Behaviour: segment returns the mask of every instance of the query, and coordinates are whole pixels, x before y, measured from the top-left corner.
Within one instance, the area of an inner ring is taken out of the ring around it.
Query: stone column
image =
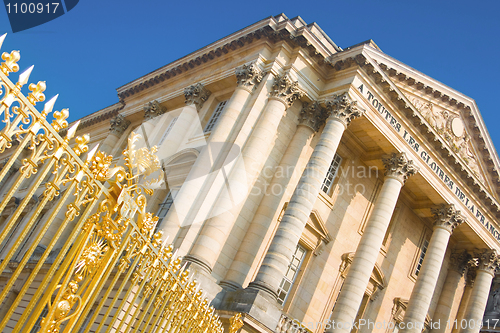
[[[107,137],[103,141],[100,146],[99,150],[110,155],[118,140],[123,134],[130,124],[130,121],[126,119],[120,113],[110,120],[110,131]]]
[[[198,113],[204,105],[204,103],[212,93],[200,83],[197,84],[187,87],[184,91],[186,106],[182,108],[181,112],[178,116],[176,121],[170,132],[162,144],[157,154],[160,160],[168,160],[173,155],[177,153],[187,141],[191,134],[189,131],[193,123],[198,116]]]
[[[249,272],[274,216],[279,207],[280,203],[293,175],[289,173],[291,169],[295,175],[298,171],[297,166],[299,159],[303,152],[308,146],[314,134],[324,122],[324,110],[317,101],[313,103],[304,105],[299,117],[299,122],[296,131],[287,148],[277,169],[278,170],[273,177],[268,188],[271,193],[266,193],[260,203],[253,219],[224,279],[220,284],[232,289],[241,288]],[[277,187],[278,193],[274,193]]]
[[[386,168],[385,179],[374,206],[372,213],[364,231],[339,295],[333,312],[330,318],[337,323],[341,323],[340,328],[333,328],[327,331],[343,332],[347,333],[351,331],[350,324],[354,322],[379,253],[382,243],[393,213],[401,189],[408,177],[417,173],[418,168],[413,165],[413,161],[407,159],[405,152],[401,153],[394,153],[390,156],[382,160]]]
[[[263,74],[255,64],[249,64],[236,68],[236,75],[238,85],[231,98],[227,103],[218,121],[212,130],[207,143],[227,143],[231,146],[232,142],[228,142],[230,135],[234,128],[250,96],[254,89],[262,80]],[[201,175],[207,175],[213,170],[213,165],[210,161],[211,158],[222,159],[226,156],[211,156],[213,153],[209,144],[202,149],[189,174],[187,180],[180,189],[176,196],[174,205],[164,219],[160,227],[164,232],[164,237],[169,236],[172,243],[181,226],[185,224],[185,219],[193,203],[194,199],[200,190],[202,185],[197,182],[189,181],[193,177]]]
[[[213,206],[212,217],[206,221],[190,252],[185,258],[185,260],[195,263],[208,273],[210,273],[231,230],[241,207],[237,200],[246,198],[263,167],[272,149],[278,127],[285,111],[296,100],[303,96],[303,92],[299,87],[297,81],[293,82],[287,73],[276,77],[273,84],[269,99],[256,126],[246,144],[242,152],[243,163],[238,163],[231,171],[228,182],[232,191],[223,191]],[[233,196],[240,197],[235,200]]]
[[[460,324],[464,317],[467,306],[475,280],[477,267],[474,261],[470,260],[467,265],[465,279],[465,285],[456,317],[455,321],[453,321],[453,333],[460,332],[461,329]]]
[[[444,285],[439,298],[438,304],[434,313],[433,322],[437,322],[440,323],[439,328],[433,329],[431,333],[444,333],[451,330],[450,329],[453,325],[453,318],[451,315],[452,309],[456,296],[458,287],[466,268],[468,261],[472,258],[466,251],[451,253],[448,271]]]
[[[413,289],[403,321],[407,326],[401,332],[410,333],[420,333],[424,326],[425,320],[435,289],[450,237],[454,229],[459,225],[463,223],[466,219],[461,213],[455,209],[453,204],[447,205],[443,204],[432,211],[435,217],[434,228],[421,269]]]
[[[353,119],[361,116],[365,112],[357,108],[357,102],[351,100],[347,92],[334,98],[326,103],[328,118],[320,138],[292,196],[270,246],[256,277],[254,281],[250,283],[249,288],[259,289],[265,291],[275,296],[281,281],[286,272],[288,266],[317,198],[326,174],[336,152],[344,131]]]
[[[496,271],[499,267],[500,259],[495,250],[486,249],[475,252],[473,256],[477,257],[478,263],[474,285],[472,289],[463,320],[468,324],[459,332],[464,333],[475,333],[479,332],[488,298],[492,280]]]

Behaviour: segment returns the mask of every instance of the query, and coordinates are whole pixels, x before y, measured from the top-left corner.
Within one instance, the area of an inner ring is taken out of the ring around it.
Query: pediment
[[[413,125],[416,131],[426,138],[440,155],[456,172],[464,182],[490,210],[496,217],[500,219],[500,159],[498,155],[474,100],[417,71],[367,44],[363,44],[349,49],[342,53],[332,55],[329,60],[329,65],[336,71],[352,70],[349,67],[358,67],[362,76],[372,82],[386,97]],[[445,132],[441,134],[433,127],[429,123],[418,109],[429,103],[444,108],[453,119],[446,120],[442,123],[436,122],[436,127],[451,130],[452,135],[448,139]],[[465,134],[461,135],[461,128],[463,124]],[[415,106],[410,99],[415,98]]]
[[[404,94],[427,122],[429,126],[433,128],[454,153],[455,152],[461,159],[464,163],[479,180],[484,183],[485,177],[483,170],[485,166],[481,166],[476,153],[476,147],[472,144],[471,136],[468,132],[467,126],[460,112],[456,109],[444,107],[441,103],[436,103],[432,101],[403,90]]]
[[[313,210],[310,215],[302,234],[301,240],[308,245],[309,248],[313,249],[314,255],[320,255],[322,252],[326,244],[328,244],[332,239],[326,227],[324,222],[320,216],[317,211]]]

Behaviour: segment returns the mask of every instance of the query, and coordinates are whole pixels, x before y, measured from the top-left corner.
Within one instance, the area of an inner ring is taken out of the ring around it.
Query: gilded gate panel
[[[163,180],[159,162],[154,153],[156,148],[135,148],[140,136],[132,132],[128,140],[128,146],[123,153],[124,166],[111,167],[112,157],[98,150],[98,145],[88,152],[89,135],[74,137],[79,123],[68,129],[68,109],[52,112],[57,96],[46,102],[41,112],[34,106],[45,101],[45,81],[27,85],[29,92],[26,97],[21,90],[28,82],[32,67],[20,75],[15,85],[8,76],[19,71],[20,51],[3,52],[0,67],[0,156],[4,162],[0,172],[0,302],[0,332],[11,332],[223,332],[221,321],[185,267],[170,245],[161,242],[161,232],[154,234],[158,218],[146,211],[147,198]],[[241,327],[240,320],[233,319],[232,332]],[[22,199],[14,196],[22,189]],[[0,46],[6,35],[0,38]]]

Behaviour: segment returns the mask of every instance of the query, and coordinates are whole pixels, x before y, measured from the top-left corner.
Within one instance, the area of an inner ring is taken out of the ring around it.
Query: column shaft
[[[476,251],[475,255],[478,264],[474,283],[464,316],[464,320],[461,320],[467,325],[458,325],[462,327],[461,333],[478,333],[481,326],[484,313],[486,307],[492,280],[496,271],[499,269],[500,257],[497,255],[495,250],[484,249]]]
[[[192,181],[200,175],[209,175],[213,169],[214,163],[225,158],[222,154],[212,155],[210,143],[220,142],[230,146],[233,143],[228,141],[229,137],[235,126],[241,113],[244,109],[247,101],[250,95],[250,90],[243,87],[237,87],[231,98],[226,105],[219,121],[217,122],[208,139],[208,144],[201,150],[200,154],[191,169],[185,183],[182,186],[176,196],[174,206],[170,210],[164,219],[160,228],[164,233],[164,237],[169,236],[172,243],[180,228],[188,223],[186,219],[195,200],[196,195],[201,191],[204,186],[210,186],[199,181]],[[173,136],[169,133],[169,137]],[[202,198],[197,199],[202,201]]]
[[[106,153],[107,154],[111,154],[119,138],[118,134],[114,133],[115,132],[110,132],[107,137],[103,140],[99,148],[99,150]]]
[[[335,118],[330,118],[326,123],[320,138],[310,159],[293,194],[267,253],[255,279],[249,286],[275,293],[285,273],[291,257],[296,247],[317,198],[322,183],[337,149],[347,124]]]
[[[299,125],[289,145],[286,150],[279,166],[282,175],[275,174],[268,187],[272,193],[266,193],[262,200],[250,226],[234,259],[225,277],[225,280],[240,287],[242,286],[249,272],[260,247],[255,244],[261,244],[272,222],[273,217],[279,209],[279,205],[293,175],[288,173],[292,168],[294,174],[298,172],[297,167],[299,159],[303,152],[308,147],[313,135],[313,129],[308,126]],[[274,188],[279,188],[278,195],[275,195]]]
[[[229,182],[232,191],[223,191],[217,200],[213,208],[213,217],[207,220],[189,254],[190,257],[194,257],[202,261],[209,266],[209,271],[213,267],[232,227],[241,206],[234,196],[241,198],[246,197],[263,166],[272,148],[277,129],[286,108],[285,104],[278,100],[274,99],[270,99],[263,112],[262,116],[242,152],[243,158],[243,163],[239,163],[234,166],[229,178]]]
[[[433,316],[433,322],[439,323],[438,327],[432,329],[432,333],[440,333],[451,332],[454,327],[454,321],[457,309],[455,309],[455,313],[452,314],[455,301],[460,288],[459,284],[465,271],[467,264],[472,257],[466,251],[455,252],[450,255],[450,262],[449,262],[447,275]]]
[[[463,320],[466,325],[464,323],[461,333],[475,333],[479,332],[482,320],[487,303],[487,302],[492,280],[494,276],[492,272],[481,269],[478,269],[474,285],[472,288]],[[460,328],[460,323],[458,323],[458,324]]]
[[[468,279],[465,285],[464,291],[462,295],[462,299],[460,300],[460,304],[458,308],[457,315],[456,319],[453,322],[453,328],[452,332],[455,333],[460,332],[461,329],[460,324],[464,318],[465,314],[465,311],[467,311],[467,305],[469,302],[470,296],[472,292],[473,283],[472,281]],[[474,272],[474,276],[475,278],[475,274]]]
[[[333,311],[331,319],[338,323],[342,323],[339,329],[335,328],[335,332],[350,332],[349,324],[355,320],[360,305],[379,253],[381,246],[395,207],[402,185],[401,181],[392,177],[386,177],[371,215],[359,244]]]
[[[425,320],[437,282],[448,243],[449,239],[451,235],[449,231],[443,227],[435,227],[418,277],[413,289],[403,321],[412,328],[407,328],[401,331],[408,333],[420,333],[424,326]],[[412,323],[411,327],[408,323]]]
[[[458,272],[454,270],[449,270],[435,311],[434,314],[433,322],[440,322],[439,328],[434,329],[430,332],[435,333],[443,333],[448,332],[452,329],[453,321],[451,317],[452,307],[454,303],[457,291],[462,275]]]

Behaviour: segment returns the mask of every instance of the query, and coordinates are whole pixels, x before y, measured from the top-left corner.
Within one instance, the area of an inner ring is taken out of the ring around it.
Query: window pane
[[[424,260],[425,256],[429,243],[426,239],[423,244],[420,256],[415,270],[415,275],[419,276],[418,275],[420,271],[422,264]]]
[[[213,128],[217,122],[217,121],[221,114],[227,102],[228,101],[223,101],[218,104],[216,108],[208,122],[204,130],[204,133],[210,132]]]
[[[337,174],[339,167],[341,163],[342,159],[338,154],[335,154],[335,155],[328,170],[322,185],[322,191],[328,194],[330,190],[332,184]]]
[[[283,305],[289,292],[290,291],[303,260],[305,256],[306,251],[301,245],[297,245],[295,252],[291,259],[286,273],[282,280],[278,289],[278,304]]]
[[[158,144],[158,146],[161,146],[164,141],[168,135],[175,124],[178,118],[179,117],[175,117],[170,123],[165,131],[162,136]]]

